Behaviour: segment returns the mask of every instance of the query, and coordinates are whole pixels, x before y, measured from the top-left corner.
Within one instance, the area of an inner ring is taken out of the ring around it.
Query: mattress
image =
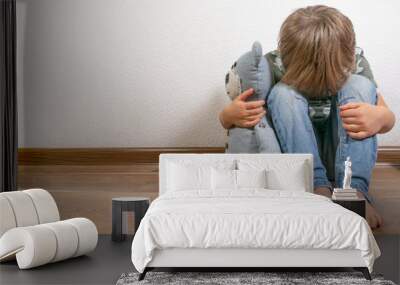
[[[219,249],[223,248],[268,249],[306,249],[359,250],[366,266],[372,271],[374,260],[379,256],[380,252],[372,233],[365,219],[333,202],[325,197],[306,192],[260,189],[242,189],[242,190],[209,195],[193,190],[166,193],[154,200],[139,227],[132,243],[132,261],[136,269],[141,273],[153,258],[155,250],[178,248],[183,249]]]

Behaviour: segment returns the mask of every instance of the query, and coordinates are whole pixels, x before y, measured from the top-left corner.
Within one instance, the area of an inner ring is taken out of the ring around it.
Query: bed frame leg
[[[372,280],[371,276],[367,267],[358,267],[353,269],[356,269],[354,270],[360,271],[362,272],[366,280]]]
[[[148,270],[148,268],[146,267],[143,272],[139,274],[138,281],[142,281],[145,277],[146,274]]]

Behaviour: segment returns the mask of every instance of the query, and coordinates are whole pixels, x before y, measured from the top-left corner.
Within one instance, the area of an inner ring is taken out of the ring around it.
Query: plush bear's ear
[[[232,67],[226,75],[225,80],[225,87],[227,95],[233,100],[240,94],[242,93],[241,82],[241,80],[235,68],[236,67]],[[236,63],[233,65],[236,66]]]
[[[258,65],[263,55],[262,47],[260,43],[257,40],[255,43],[254,41],[252,48],[252,52],[254,56],[254,57],[256,60],[256,64]]]

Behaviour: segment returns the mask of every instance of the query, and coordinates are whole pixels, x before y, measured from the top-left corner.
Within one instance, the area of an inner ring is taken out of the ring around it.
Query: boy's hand
[[[342,120],[343,127],[347,131],[348,135],[354,139],[360,140],[374,135],[380,132],[382,128],[382,118],[384,110],[382,106],[378,106],[362,102],[358,103],[348,103],[339,107],[340,113]]]
[[[227,106],[223,110],[220,115],[220,119],[222,124],[225,128],[229,128],[234,125],[238,127],[243,127],[245,128],[255,126],[261,119],[266,113],[265,109],[263,107],[266,101],[262,100],[246,102],[246,99],[253,94],[254,90],[252,89],[248,89],[238,96]]]

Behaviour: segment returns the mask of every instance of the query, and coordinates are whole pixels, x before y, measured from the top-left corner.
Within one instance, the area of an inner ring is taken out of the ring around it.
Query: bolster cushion
[[[32,226],[38,224],[39,222],[35,206],[30,196],[22,191],[14,191],[12,192],[5,192],[1,193],[1,197],[5,198],[11,207],[13,213],[12,218],[14,218],[17,227],[21,227]]]
[[[38,223],[41,224],[59,221],[60,219],[59,212],[55,201],[51,194],[47,191],[42,189],[31,189],[22,191],[22,192],[26,194],[30,197],[34,204],[38,219]]]
[[[41,189],[28,189],[30,190],[6,192],[0,193],[0,237],[9,230],[15,227],[23,227],[59,221],[60,218],[57,206],[51,194],[45,190]]]
[[[0,239],[0,261],[9,259],[16,255],[17,262],[20,269],[26,269],[42,265],[47,263],[54,262],[85,254],[95,249],[98,239],[97,229],[93,222],[85,218],[76,218],[67,220],[33,226],[13,228],[6,232]]]
[[[16,221],[12,207],[8,199],[0,194],[0,237],[6,232],[11,229],[16,227],[17,226]]]

